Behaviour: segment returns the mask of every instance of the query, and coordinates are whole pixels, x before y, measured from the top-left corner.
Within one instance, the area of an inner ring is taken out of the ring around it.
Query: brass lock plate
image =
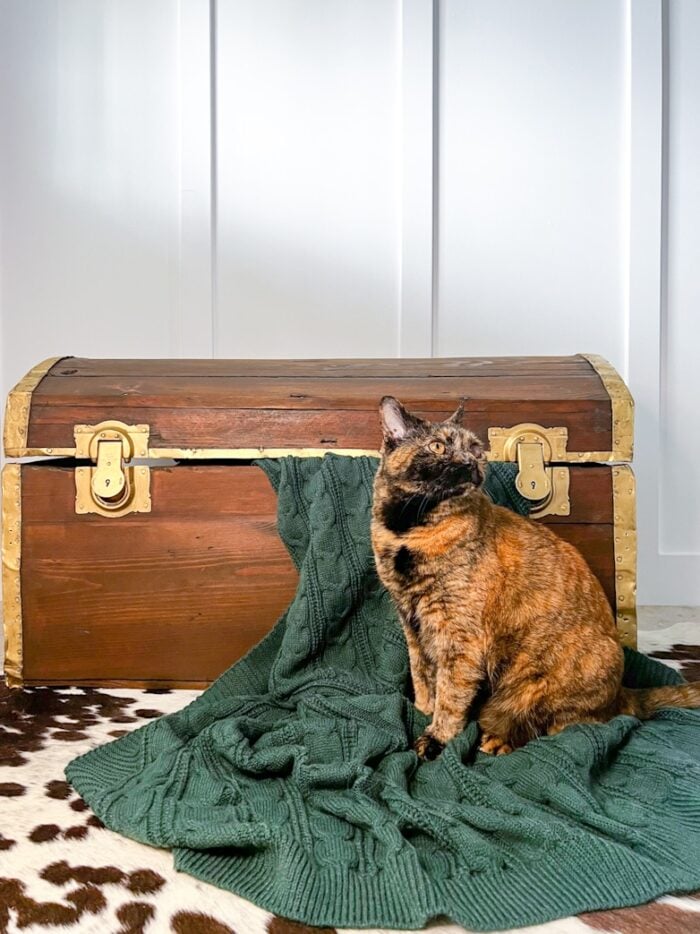
[[[538,442],[542,444],[544,460],[549,463],[567,461],[568,431],[566,427],[547,428],[533,423],[522,423],[509,428],[493,427],[488,432],[490,449],[489,454],[489,459],[497,461],[513,462],[517,460],[517,445],[523,443]]]
[[[568,435],[566,427],[545,428],[534,423],[524,423],[508,428],[489,428],[490,450],[488,456],[489,460],[518,463],[519,468],[515,483],[520,494],[533,503],[530,513],[531,518],[539,518],[549,515],[570,515],[569,481],[569,468],[560,466],[550,466],[552,461],[565,460]]]
[[[78,425],[74,426],[75,450],[75,457],[79,459],[88,459],[97,462],[97,445],[104,440],[121,440],[123,448],[123,455],[125,460],[130,460],[135,457],[148,457],[150,429],[148,425],[128,425],[117,420],[103,421],[96,425]]]
[[[76,514],[97,514],[114,519],[134,512],[151,512],[150,481],[150,467],[127,464],[133,457],[145,457],[148,453],[149,427],[145,425],[130,426],[118,421],[107,421],[94,426],[84,425],[75,426],[74,432],[77,457],[91,460],[95,466],[77,467],[75,472],[76,492]]]

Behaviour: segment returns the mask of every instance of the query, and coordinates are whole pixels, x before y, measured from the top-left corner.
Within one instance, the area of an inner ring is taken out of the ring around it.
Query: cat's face
[[[379,405],[383,432],[382,471],[387,479],[404,483],[418,489],[436,489],[457,494],[480,486],[484,478],[486,462],[481,442],[473,433],[461,426],[462,406],[446,421],[431,423],[408,412],[395,397],[385,396]]]

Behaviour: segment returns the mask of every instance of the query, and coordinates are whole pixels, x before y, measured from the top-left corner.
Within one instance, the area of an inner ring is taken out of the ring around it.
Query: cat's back
[[[534,566],[551,561],[572,561],[579,570],[581,563],[588,572],[588,566],[578,550],[540,522],[518,514],[502,506],[492,505],[492,518],[491,539],[501,561],[508,565],[519,565],[527,564]]]
[[[493,521],[492,534],[494,541],[500,541],[506,548],[511,547],[523,554],[533,550],[538,551],[550,551],[554,553],[577,554],[580,558],[580,552],[545,525],[529,517],[520,515],[505,507],[493,504],[491,511]]]
[[[499,600],[505,596],[512,600],[515,592],[519,592],[531,602],[536,602],[540,594],[544,605],[549,605],[563,597],[571,600],[575,596],[584,600],[589,607],[607,618],[610,613],[609,605],[602,586],[578,549],[541,523],[514,513],[504,507],[493,506],[493,533],[492,542],[504,587]]]

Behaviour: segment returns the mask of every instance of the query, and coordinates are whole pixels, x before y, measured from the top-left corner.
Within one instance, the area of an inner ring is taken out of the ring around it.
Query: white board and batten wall
[[[33,364],[51,355],[272,357],[601,353],[625,375],[636,398],[640,603],[700,604],[700,367],[698,363],[700,284],[700,3],[690,0],[175,0],[0,0],[0,381],[3,394]]]

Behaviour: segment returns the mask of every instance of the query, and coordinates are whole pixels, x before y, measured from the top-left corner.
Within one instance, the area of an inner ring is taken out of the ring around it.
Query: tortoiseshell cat
[[[480,490],[486,466],[482,443],[461,425],[462,406],[446,421],[432,424],[411,414],[390,395],[380,402],[384,442],[374,488],[372,543],[379,575],[396,603],[407,640],[416,706],[433,720],[414,746],[419,756],[431,760],[464,728],[469,710],[482,688],[487,697],[475,714],[482,729],[481,751],[504,754],[541,734],[553,734],[572,724],[602,722],[622,712],[644,718],[663,706],[700,707],[700,685],[634,690],[621,687],[623,656],[610,607],[601,586],[578,551],[543,526],[492,503]]]

